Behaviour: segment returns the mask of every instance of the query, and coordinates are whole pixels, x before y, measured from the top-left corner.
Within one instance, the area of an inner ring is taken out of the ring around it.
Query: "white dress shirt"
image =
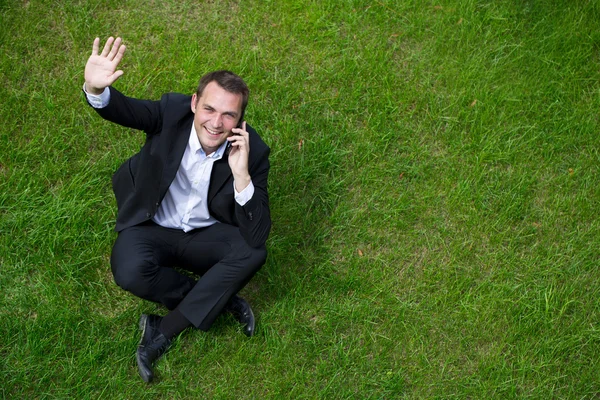
[[[207,197],[213,163],[223,157],[227,142],[223,143],[215,152],[207,155],[201,146],[193,123],[192,125],[189,140],[175,178],[172,182],[153,219],[159,225],[169,228],[182,229],[185,233],[196,228],[206,227],[218,222],[208,211]],[[110,102],[110,92],[108,88],[101,94],[96,96],[86,92],[84,84],[84,91],[90,104],[95,108],[103,108]],[[246,204],[252,197],[254,193],[254,187],[252,182],[241,192],[237,192],[234,181],[234,197],[236,202],[242,206]]]

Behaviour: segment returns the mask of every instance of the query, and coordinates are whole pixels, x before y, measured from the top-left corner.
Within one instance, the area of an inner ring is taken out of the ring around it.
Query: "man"
[[[105,119],[124,126],[144,131],[147,139],[140,151],[124,163],[114,174],[112,182],[118,208],[116,227],[118,234],[111,256],[111,268],[117,285],[139,297],[163,304],[170,311],[163,317],[142,314],[139,325],[142,332],[136,355],[139,372],[144,381],[152,382],[154,362],[170,347],[171,339],[191,325],[206,332],[222,311],[231,312],[243,325],[246,336],[254,335],[255,322],[251,307],[237,294],[267,260],[265,244],[271,227],[267,187],[270,149],[243,119],[249,93],[246,83],[230,71],[215,71],[201,78],[197,91],[191,97],[172,93],[163,95],[160,101],[139,100],[125,96],[111,86],[124,72],[117,69],[125,51],[121,38],[110,37],[99,54],[99,37],[94,40],[92,54],[86,63],[84,91],[89,104]]]

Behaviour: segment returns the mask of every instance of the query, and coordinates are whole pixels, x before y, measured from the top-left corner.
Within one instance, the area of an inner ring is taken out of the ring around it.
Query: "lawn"
[[[599,216],[600,3],[590,0],[374,0],[85,1],[1,0],[0,13],[0,396],[7,399],[144,399],[344,399],[465,398],[597,399],[600,395],[600,220]],[[114,86],[132,97],[158,99],[164,92],[192,93],[204,72],[225,68],[244,76],[252,91],[246,117],[272,149],[269,187],[273,222],[267,263],[241,294],[251,302],[258,320],[257,335],[249,340],[231,317],[220,317],[209,332],[186,331],[157,366],[158,381],[146,386],[138,376],[134,355],[139,336],[136,323],[141,313],[166,313],[164,308],[136,298],[114,285],[109,264],[116,207],[109,180],[120,163],[139,149],[144,134],[104,122],[86,103],[82,93],[83,71],[94,38],[112,35],[122,36],[128,48],[121,66],[126,73]]]

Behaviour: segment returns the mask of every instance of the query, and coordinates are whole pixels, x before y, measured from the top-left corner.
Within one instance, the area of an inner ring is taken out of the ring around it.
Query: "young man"
[[[117,69],[125,51],[120,39],[110,37],[99,54],[99,38],[95,39],[91,56],[86,64],[84,91],[89,104],[106,120],[146,132],[146,141],[140,151],[121,165],[114,175],[112,182],[118,208],[116,227],[118,234],[111,256],[112,271],[117,285],[139,297],[163,304],[170,311],[163,317],[142,314],[139,323],[142,333],[136,356],[139,372],[144,381],[152,382],[154,362],[170,347],[172,338],[191,325],[206,331],[222,311],[231,312],[244,326],[244,334],[253,336],[255,324],[254,316],[248,303],[236,295],[263,265],[267,255],[265,245],[271,226],[267,186],[270,149],[243,119],[249,92],[246,84],[240,77],[228,71],[216,71],[202,77],[197,90],[192,96],[171,93],[163,95],[160,101],[139,100],[125,96],[111,86],[124,72]],[[192,272],[199,279],[180,273],[180,269]]]

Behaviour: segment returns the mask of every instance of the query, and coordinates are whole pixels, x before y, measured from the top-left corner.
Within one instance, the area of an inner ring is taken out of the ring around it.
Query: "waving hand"
[[[86,90],[91,94],[101,94],[105,88],[113,84],[119,77],[123,75],[123,71],[117,69],[125,51],[125,45],[121,44],[122,40],[120,37],[114,38],[110,37],[106,42],[101,54],[99,54],[99,45],[100,39],[96,38],[93,43],[92,53],[87,62],[85,69],[85,82]]]

